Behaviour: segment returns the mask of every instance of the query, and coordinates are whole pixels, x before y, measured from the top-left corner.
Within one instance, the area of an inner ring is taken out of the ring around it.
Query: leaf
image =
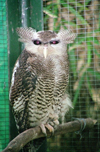
[[[44,13],[53,18],[57,18],[57,16],[53,13],[44,7],[43,10]]]
[[[92,69],[93,68],[88,68],[87,71],[88,73],[94,76],[99,80],[100,80],[100,72],[98,72]]]
[[[94,53],[100,58],[100,53],[98,53],[96,49],[93,49]]]
[[[62,19],[62,21],[65,25],[65,23],[72,26],[76,28],[80,28],[81,27],[73,22],[69,21],[68,21],[64,19]],[[66,26],[65,27],[66,29]]]
[[[84,81],[83,80],[85,76],[85,72],[84,72],[78,83],[78,87],[76,91],[75,92],[74,98],[73,100],[73,104],[74,108],[77,102],[78,98],[81,88],[82,84]]]
[[[76,62],[75,51],[73,50],[68,52],[69,54],[70,66],[72,71],[74,75],[74,77],[75,79],[77,75],[76,72]]]
[[[72,6],[67,4],[68,3],[62,3],[62,6],[66,8],[72,13],[74,14],[76,18],[78,18],[81,22],[83,24],[89,26],[88,22],[79,14],[77,10],[75,10]],[[62,2],[62,1],[61,0],[61,2]]]
[[[89,42],[87,42],[87,62],[89,66],[91,63],[92,56],[91,43]]]
[[[88,74],[87,74],[86,78],[87,80],[87,84],[90,95],[92,96],[92,94],[91,87],[92,89],[90,82],[90,78]]]

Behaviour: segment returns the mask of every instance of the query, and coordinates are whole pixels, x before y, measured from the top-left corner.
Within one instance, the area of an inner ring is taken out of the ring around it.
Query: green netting
[[[9,141],[9,106],[8,91],[9,87],[8,86],[8,60],[7,43],[7,29],[6,12],[6,2],[7,1],[4,0],[0,1],[0,150],[3,150],[8,143]]]
[[[80,135],[75,134],[74,132],[68,134],[56,136],[47,139],[47,152],[83,152],[100,152],[100,0],[64,0],[54,0],[46,1],[48,0],[43,0],[44,29],[58,31],[61,26],[65,29],[70,28],[78,35],[74,43],[70,45],[68,51],[70,67],[70,77],[69,90],[74,107],[74,109],[66,115],[66,122],[71,121],[73,117],[80,118],[86,118],[90,117],[94,119],[98,120],[99,124],[92,130],[82,132],[82,139],[80,139]],[[11,138],[16,136],[15,133],[15,129],[13,125],[12,115],[10,115],[11,122],[9,127],[9,113],[8,90],[8,65],[7,42],[6,5],[6,0],[0,0],[0,151],[6,146],[9,141],[9,128],[11,129],[10,136]],[[42,19],[39,19],[40,15],[39,13],[39,8],[35,2],[35,0],[27,0],[22,1],[16,0],[17,1],[8,0],[7,3],[8,25],[9,37],[9,47],[10,57],[9,71],[12,71],[15,62],[20,53],[20,46],[16,32],[16,28],[20,26],[30,26],[38,29],[38,23],[40,27],[41,22],[37,23],[36,21],[42,21]],[[36,8],[36,12],[34,11],[34,7]],[[24,13],[22,12],[24,7]],[[43,150],[39,150],[43,152]]]

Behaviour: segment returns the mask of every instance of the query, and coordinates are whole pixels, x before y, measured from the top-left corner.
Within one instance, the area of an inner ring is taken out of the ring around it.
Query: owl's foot
[[[50,124],[51,126],[55,126],[59,124],[58,117],[58,115],[56,114],[50,114],[49,117]]]
[[[46,129],[47,128],[51,134],[52,136],[54,133],[54,129],[59,123],[58,119],[58,115],[54,113],[50,113],[49,116],[48,122],[45,124],[41,124],[40,127],[43,133],[43,135],[44,133],[46,137],[47,136]]]
[[[50,133],[54,134],[54,129],[50,124],[47,124],[44,126],[48,129]]]
[[[47,136],[46,129],[47,128],[51,134],[54,134],[54,128],[49,124],[44,124],[46,125],[42,124],[41,123],[40,127],[42,131],[43,135],[44,133],[46,137]]]

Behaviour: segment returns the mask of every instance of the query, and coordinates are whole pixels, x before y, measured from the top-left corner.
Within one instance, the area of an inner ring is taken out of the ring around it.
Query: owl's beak
[[[47,46],[44,46],[43,51],[43,53],[46,60],[47,54]]]

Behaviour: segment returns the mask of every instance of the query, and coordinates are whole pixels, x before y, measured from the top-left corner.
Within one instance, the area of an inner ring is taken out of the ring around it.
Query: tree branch
[[[13,139],[8,145],[2,152],[17,152],[23,148],[29,141],[42,137],[46,137],[45,136],[42,132],[39,126],[37,126],[37,127],[29,129],[23,132]],[[88,119],[77,119],[74,121],[69,122],[62,125],[58,125],[56,129],[55,130],[54,135],[55,135],[66,134],[64,133],[79,131],[80,129],[82,130],[86,129],[90,129],[93,128],[97,121],[90,118],[86,118]],[[51,135],[51,134],[47,129],[47,137],[50,137]]]

